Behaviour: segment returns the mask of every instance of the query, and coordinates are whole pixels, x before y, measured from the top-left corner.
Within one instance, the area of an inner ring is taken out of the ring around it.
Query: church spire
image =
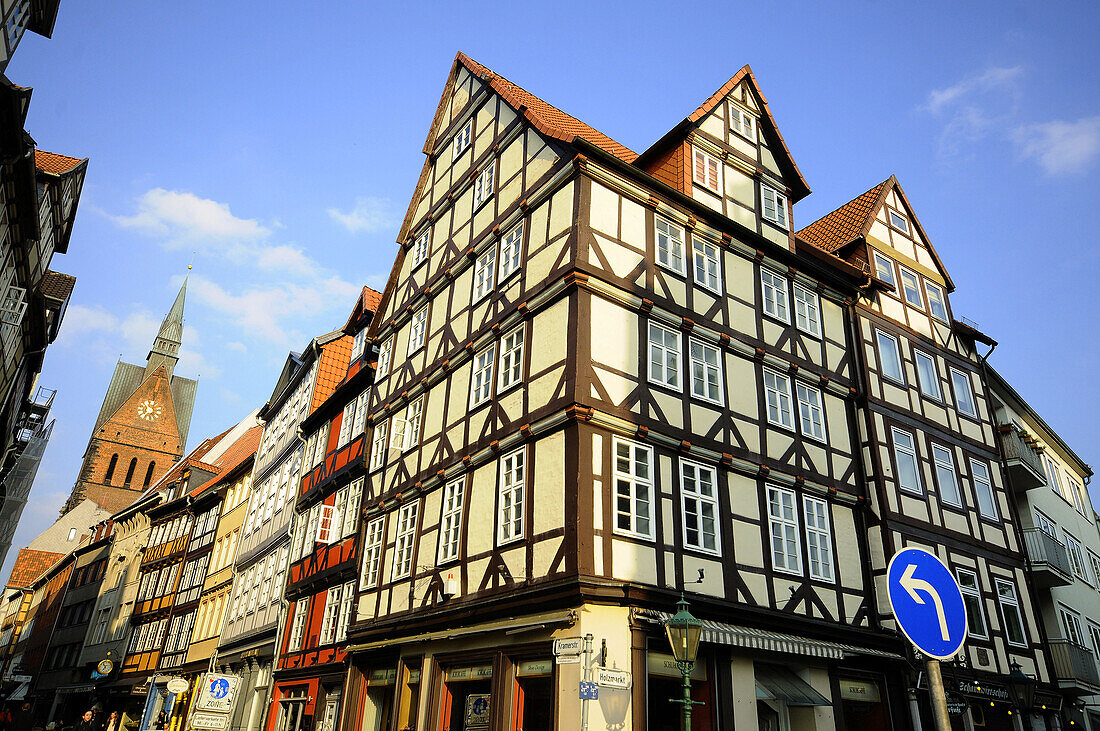
[[[187,284],[186,276],[183,283],[171,308],[163,321],[157,336],[149,353],[145,372],[146,378],[161,365],[165,367],[170,378],[174,367],[178,360],[179,350],[182,340],[184,323],[183,318]]]

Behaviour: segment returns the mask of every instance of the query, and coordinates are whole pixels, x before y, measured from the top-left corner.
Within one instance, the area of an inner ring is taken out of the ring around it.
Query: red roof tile
[[[799,231],[797,235],[809,243],[830,253],[835,252],[864,233],[868,219],[878,207],[878,203],[891,179],[888,179]]]
[[[638,156],[635,152],[604,134],[550,104],[459,52],[456,59],[473,73],[489,82],[491,88],[515,108],[525,107],[528,120],[543,134],[568,142],[578,137],[616,156],[628,163],[632,163]]]
[[[313,412],[331,395],[346,376],[351,353],[353,338],[349,336],[344,336],[335,339],[321,346],[321,353],[319,357],[318,370],[312,403],[309,412]]]
[[[35,163],[38,170],[48,173],[60,175],[69,172],[77,167],[83,160],[38,149],[35,149]]]
[[[19,551],[7,584],[10,587],[27,587],[42,575],[60,559],[66,554],[34,550],[24,548]]]
[[[190,492],[191,497],[196,497],[221,481],[222,477],[231,472],[255,454],[262,436],[263,426],[258,424],[247,431],[223,453],[222,457],[212,466],[217,472],[208,481]]]
[[[75,285],[76,278],[70,275],[48,270],[43,276],[38,286],[39,293],[46,297],[53,299],[64,301],[70,296]]]

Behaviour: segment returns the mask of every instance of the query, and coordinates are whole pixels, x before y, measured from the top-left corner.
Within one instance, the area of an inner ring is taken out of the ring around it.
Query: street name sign
[[[924,549],[911,547],[899,550],[892,558],[887,569],[887,590],[892,611],[900,629],[918,650],[931,658],[943,660],[953,657],[960,649],[967,636],[967,619],[965,605],[961,591],[952,573],[935,555]]]

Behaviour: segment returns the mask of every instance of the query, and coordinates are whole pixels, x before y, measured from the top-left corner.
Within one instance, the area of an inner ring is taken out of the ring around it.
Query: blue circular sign
[[[912,547],[899,550],[890,561],[887,573],[888,596],[893,613],[899,627],[908,639],[925,655],[942,660],[951,658],[958,652],[967,636],[967,615],[962,593],[952,573],[937,556],[924,549]]]
[[[216,699],[222,699],[229,693],[229,684],[228,680],[221,678],[211,682],[210,691],[209,690],[211,696]]]

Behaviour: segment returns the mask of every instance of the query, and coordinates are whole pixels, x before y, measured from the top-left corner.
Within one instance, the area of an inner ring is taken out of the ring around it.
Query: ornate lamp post
[[[1008,677],[1007,689],[1014,704],[1022,716],[1026,717],[1033,708],[1036,689],[1038,681],[1034,678],[1022,672],[1021,666],[1013,660],[1010,664],[1010,673]]]
[[[675,661],[682,675],[683,697],[669,701],[681,704],[683,716],[683,731],[691,731],[691,706],[697,703],[691,700],[691,676],[696,660],[702,627],[702,622],[690,613],[686,600],[681,593],[681,599],[677,604],[677,613],[665,623],[665,628]]]

